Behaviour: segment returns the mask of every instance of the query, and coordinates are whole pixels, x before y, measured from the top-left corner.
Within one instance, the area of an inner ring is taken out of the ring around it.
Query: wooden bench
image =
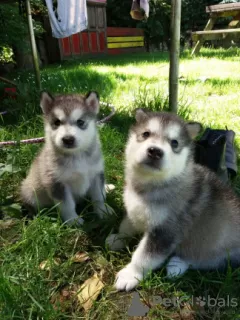
[[[210,40],[223,39],[229,37],[232,39],[236,38],[240,38],[240,28],[236,28],[240,26],[240,3],[229,3],[227,4],[221,4],[209,6],[206,7],[206,12],[209,13],[210,17],[203,31],[192,32],[192,37],[193,41],[197,41],[197,42],[192,51],[192,55],[197,54],[200,50],[201,47],[205,40]],[[233,20],[229,24],[227,29],[216,30],[212,30],[218,18],[221,17],[233,17]]]

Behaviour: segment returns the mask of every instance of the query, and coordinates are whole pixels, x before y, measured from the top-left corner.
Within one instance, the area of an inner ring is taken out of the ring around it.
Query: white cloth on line
[[[57,0],[57,8],[54,12],[53,5],[53,0],[45,0],[47,5],[50,22],[52,30],[53,37],[58,38],[63,38],[82,31],[86,29],[88,25],[87,6],[87,0]]]

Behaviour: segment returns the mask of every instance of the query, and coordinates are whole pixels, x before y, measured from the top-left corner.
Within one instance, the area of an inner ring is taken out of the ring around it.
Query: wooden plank
[[[132,42],[140,41],[144,41],[144,37],[142,36],[137,36],[133,37],[129,36],[130,37],[107,37],[107,42],[109,43],[124,42],[129,42],[134,41]]]
[[[97,33],[95,32],[90,32],[91,44],[91,52],[98,52],[97,39]]]
[[[90,49],[89,48],[89,43],[88,34],[87,32],[83,32],[81,33],[82,37],[83,49],[83,53],[89,53]]]
[[[80,31],[79,35],[80,45],[80,52],[82,55],[84,51],[83,44],[82,34]]]
[[[70,49],[70,53],[72,57],[73,55],[73,45],[72,36],[69,36]]]
[[[234,18],[228,25],[228,28],[235,28],[239,25],[240,21],[240,13],[238,13]]]
[[[72,41],[73,51],[73,55],[75,55],[80,54],[81,50],[80,49],[80,44],[79,33],[75,33],[77,34],[72,35]]]
[[[133,48],[118,48],[108,49],[108,54],[115,55],[120,54],[135,53],[144,52],[146,51],[144,47],[137,47]]]
[[[216,12],[222,12],[231,11],[240,10],[240,3],[229,3],[227,4],[221,4],[209,6],[206,6],[206,11],[207,13]]]
[[[131,42],[115,43],[108,43],[107,47],[110,49],[111,48],[126,48],[130,47],[128,48],[135,47],[142,47],[144,46],[144,42],[142,41],[138,41],[140,42]]]
[[[105,38],[105,32],[99,32],[99,40],[100,48],[100,52],[104,52],[106,51]]]
[[[201,47],[203,43],[203,39],[199,39],[193,49],[191,55],[193,56],[195,54],[199,53]],[[215,23],[217,18],[215,17],[211,17],[208,21],[204,29],[205,31],[210,30],[212,29]]]
[[[209,13],[211,17],[223,18],[224,17],[234,17],[239,14],[240,11],[238,10],[234,10],[236,11],[226,11],[214,13],[214,12]]]
[[[240,28],[237,28],[233,29],[224,29],[214,30],[210,30],[200,31],[192,32],[192,35],[205,35],[212,34],[233,33],[240,33]]]
[[[88,29],[96,29],[96,21],[95,6],[89,6],[87,7],[88,21]]]
[[[235,20],[235,19],[231,21],[228,25],[229,28],[236,28],[239,24],[240,21],[239,20]]]
[[[97,23],[97,27],[100,28],[104,28],[105,26],[104,14],[105,8],[99,7],[95,7],[96,11]]]
[[[104,52],[107,53],[107,49],[108,51],[107,46],[107,21],[106,10],[103,10],[104,25],[104,29],[102,29],[104,33]]]
[[[108,27],[107,30],[107,37],[125,36],[144,36],[144,33],[142,29],[136,28],[122,28]]]
[[[201,34],[193,35],[192,37],[194,41],[196,41],[200,39],[203,41],[210,40],[216,40],[225,39],[227,36],[230,39],[239,39],[240,37],[240,33],[228,33],[224,32],[226,33],[220,33],[222,34],[217,33],[213,34]]]
[[[61,39],[62,45],[62,54],[63,56],[67,56],[71,55],[70,44],[69,37],[65,38],[63,38]]]
[[[91,37],[89,29],[86,33],[87,33],[88,37],[88,44],[90,53],[92,53],[92,48]]]

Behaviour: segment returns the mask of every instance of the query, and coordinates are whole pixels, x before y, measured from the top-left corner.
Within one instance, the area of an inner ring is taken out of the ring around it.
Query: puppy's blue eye
[[[54,124],[57,128],[58,127],[61,125],[61,121],[58,119],[57,118],[54,122]]]
[[[179,144],[177,140],[171,140],[170,144],[171,142],[171,147],[173,148],[177,148]]]
[[[148,138],[150,136],[150,132],[146,131],[147,132],[142,133],[142,137],[144,138]]]
[[[85,123],[86,122],[80,119],[78,120],[77,121],[77,125],[80,127],[82,127]]]

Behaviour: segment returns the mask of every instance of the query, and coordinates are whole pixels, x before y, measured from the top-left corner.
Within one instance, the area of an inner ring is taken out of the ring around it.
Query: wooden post
[[[33,26],[33,24],[31,12],[30,0],[26,0],[26,5],[28,21],[28,25],[30,38],[32,53],[33,62],[34,66],[36,80],[36,84],[38,89],[41,89],[40,73],[38,60],[38,56],[35,38]]]
[[[192,56],[199,53],[201,47],[204,41],[204,40],[203,36],[201,39],[199,39],[193,49],[191,54]],[[213,27],[215,23],[217,18],[215,17],[211,17],[208,21],[204,29],[204,31],[212,30]]]
[[[180,36],[181,14],[181,0],[173,0],[171,1],[172,9],[171,7],[172,12],[171,19],[171,37],[170,58],[169,81],[169,106],[171,111],[173,112],[177,112],[178,104],[178,84],[179,66],[180,44]]]

